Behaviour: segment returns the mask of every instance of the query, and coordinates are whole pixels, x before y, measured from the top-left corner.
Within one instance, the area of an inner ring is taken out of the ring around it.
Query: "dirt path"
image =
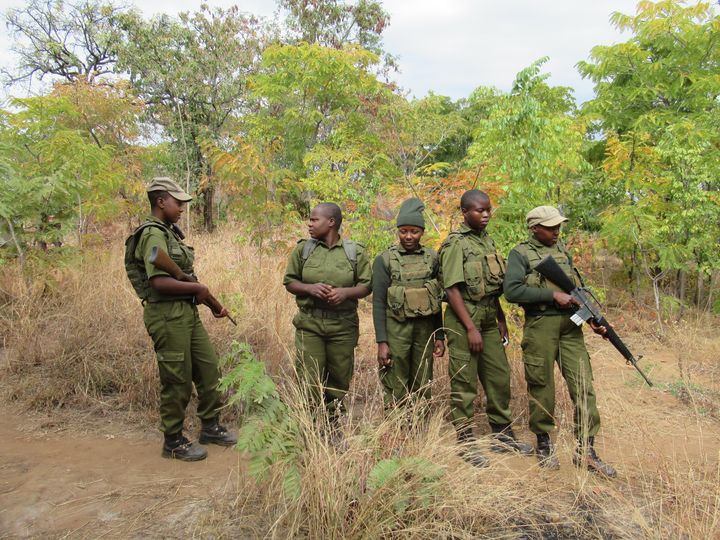
[[[45,428],[30,434],[21,432],[17,426],[28,425],[26,420],[3,405],[0,409],[0,437],[3,461],[0,465],[0,538],[29,537],[57,538],[69,536],[77,538],[118,537],[173,537],[174,523],[207,505],[209,500],[223,492],[236,493],[240,467],[239,453],[213,445],[208,447],[209,457],[203,462],[183,463],[160,457],[160,436],[141,432],[112,434],[128,428],[111,424],[106,427],[106,433],[83,433],[61,428],[60,432],[47,422]]]
[[[23,413],[0,403],[0,538],[165,538],[181,536],[262,536],[263,517],[249,501],[233,506],[240,492],[250,493],[241,456],[233,450],[210,446],[207,461],[186,464],[161,458],[159,433],[130,427],[121,417],[81,419]],[[700,415],[666,391],[642,387],[632,370],[607,351],[596,351],[593,360],[603,426],[598,448],[602,456],[621,471],[618,480],[610,484],[597,482],[598,489],[631,493],[638,485],[647,484],[649,478],[682,477],[689,471],[717,470],[720,444],[720,423],[716,418]],[[562,470],[550,476],[539,470],[533,458],[493,456],[491,475],[541,475],[556,487],[572,486],[578,482],[571,460],[573,441],[567,428],[557,434]],[[674,358],[670,353],[654,355],[656,380],[675,380]],[[525,441],[534,443],[533,436],[521,427],[518,432]],[[560,425],[571,425],[571,418],[559,418]]]

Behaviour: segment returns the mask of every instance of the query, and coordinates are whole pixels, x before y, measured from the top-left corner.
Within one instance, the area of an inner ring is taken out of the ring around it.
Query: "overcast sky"
[[[544,68],[551,74],[550,84],[569,86],[575,89],[576,98],[581,102],[590,99],[593,93],[592,84],[581,79],[575,67],[576,62],[587,59],[592,46],[628,40],[629,36],[620,34],[608,21],[612,12],[634,13],[637,0],[386,0],[382,3],[391,16],[390,26],[384,33],[385,49],[399,58],[400,73],[395,78],[412,96],[423,97],[430,91],[456,99],[468,96],[477,86],[494,86],[504,90],[509,90],[516,73],[543,55],[551,58]],[[188,0],[155,0],[151,3],[130,0],[147,15],[197,10],[201,2]],[[276,10],[274,1],[251,0],[247,1],[209,0],[211,6],[240,5],[240,10],[271,18]],[[14,61],[8,50],[11,41],[3,24],[0,36],[0,64],[7,66]],[[25,2],[14,0],[0,0],[0,9],[4,12],[10,7],[22,6]]]

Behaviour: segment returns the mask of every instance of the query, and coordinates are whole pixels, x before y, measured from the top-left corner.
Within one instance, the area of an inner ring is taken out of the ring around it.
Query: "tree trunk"
[[[697,275],[696,298],[695,304],[698,309],[702,309],[704,296],[705,296],[705,277],[702,271],[698,270]]]
[[[687,279],[687,274],[684,270],[679,270],[677,278],[677,296],[680,301],[680,307],[678,315],[678,321],[682,318],[684,314]]]
[[[207,232],[211,232],[215,229],[214,210],[214,195],[215,189],[212,185],[208,185],[203,191],[204,199],[203,215],[204,221],[204,227]]]

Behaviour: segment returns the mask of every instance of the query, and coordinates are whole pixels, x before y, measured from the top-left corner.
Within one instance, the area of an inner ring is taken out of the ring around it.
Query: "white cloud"
[[[430,90],[456,99],[467,96],[476,87],[482,85],[509,89],[516,73],[543,55],[551,58],[545,68],[553,74],[549,83],[574,87],[578,100],[583,101],[592,97],[592,84],[581,79],[574,66],[580,60],[585,59],[594,45],[612,43],[626,39],[609,24],[609,16],[614,10],[634,14],[636,0],[411,0],[385,0],[384,5],[392,18],[384,39],[386,49],[399,57],[401,72],[397,77],[401,85],[420,98]],[[136,0],[135,4],[148,16],[165,12],[193,11],[199,8],[201,2],[186,0],[159,0],[141,3]],[[276,11],[275,2],[268,0],[248,0],[241,2],[209,0],[207,4],[227,6],[237,3],[242,11],[271,18]],[[0,33],[0,65],[12,65],[9,37],[3,24]],[[0,10],[24,5],[16,0],[0,0]]]

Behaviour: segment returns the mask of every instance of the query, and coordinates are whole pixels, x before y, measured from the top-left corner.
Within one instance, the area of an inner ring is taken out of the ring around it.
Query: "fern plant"
[[[221,392],[230,391],[229,405],[243,404],[243,418],[238,435],[237,449],[249,455],[249,472],[257,480],[263,480],[273,466],[278,465],[283,468],[283,484],[287,495],[295,500],[299,497],[301,489],[300,476],[297,463],[302,447],[299,425],[286,404],[282,401],[272,378],[267,374],[264,363],[256,357],[249,344],[233,341],[229,352],[221,358],[222,366],[231,366],[230,370],[220,381],[219,388]]]

